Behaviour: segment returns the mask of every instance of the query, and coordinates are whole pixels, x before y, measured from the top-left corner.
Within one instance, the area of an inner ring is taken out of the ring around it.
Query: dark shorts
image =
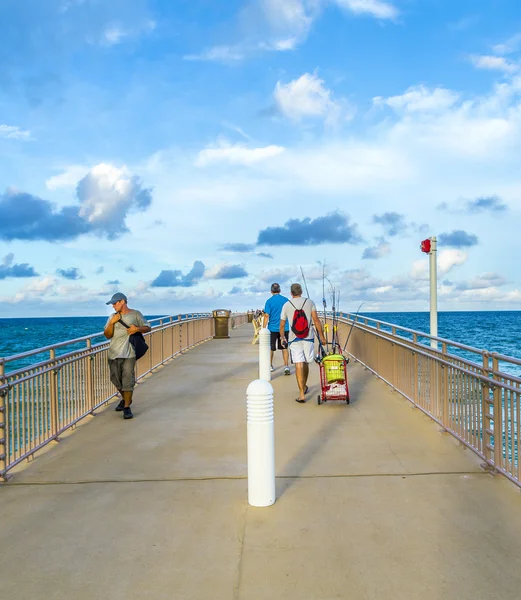
[[[276,332],[270,331],[271,337],[271,351],[276,351],[278,348],[279,350],[288,349],[282,347],[280,339],[280,332]],[[285,332],[285,338],[287,342],[288,340],[288,332]]]
[[[121,391],[133,391],[135,384],[135,368],[136,358],[116,358],[118,359],[109,360],[110,379],[114,386]]]

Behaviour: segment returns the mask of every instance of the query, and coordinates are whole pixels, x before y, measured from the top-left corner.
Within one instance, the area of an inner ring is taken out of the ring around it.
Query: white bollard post
[[[258,507],[266,507],[275,503],[275,472],[274,437],[273,388],[268,381],[259,379],[251,382],[247,389],[247,448],[248,470],[248,501],[250,505]]]
[[[259,379],[267,381],[271,381],[271,348],[270,350],[271,342],[271,336],[270,331],[266,328],[262,328],[259,333]]]

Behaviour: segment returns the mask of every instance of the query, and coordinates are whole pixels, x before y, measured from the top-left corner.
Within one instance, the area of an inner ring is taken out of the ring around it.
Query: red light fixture
[[[431,241],[430,239],[426,239],[422,241],[421,240],[420,248],[422,252],[426,253],[430,253],[431,251]]]

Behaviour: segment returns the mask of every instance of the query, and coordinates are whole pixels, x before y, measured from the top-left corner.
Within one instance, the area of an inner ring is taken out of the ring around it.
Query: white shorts
[[[289,346],[291,357],[292,363],[312,363],[314,360],[314,340],[294,340]]]

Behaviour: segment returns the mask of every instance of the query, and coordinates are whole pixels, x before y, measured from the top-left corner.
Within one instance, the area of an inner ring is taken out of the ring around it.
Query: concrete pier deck
[[[160,369],[136,388],[133,420],[127,421],[114,411],[115,401],[14,474],[10,482],[0,486],[0,597],[6,600],[207,600],[330,600],[334,599],[367,600],[518,600],[521,596],[521,494],[504,477],[492,477],[481,469],[479,459],[396,393],[355,363],[348,366],[352,404],[333,403],[317,406],[318,368],[312,364],[309,402],[297,405],[295,376],[283,377],[279,352],[272,382],[275,392],[277,502],[270,508],[251,508],[247,502],[245,390],[257,376],[258,346],[251,346],[252,326],[248,324],[232,332],[230,340],[213,340],[200,345]]]

